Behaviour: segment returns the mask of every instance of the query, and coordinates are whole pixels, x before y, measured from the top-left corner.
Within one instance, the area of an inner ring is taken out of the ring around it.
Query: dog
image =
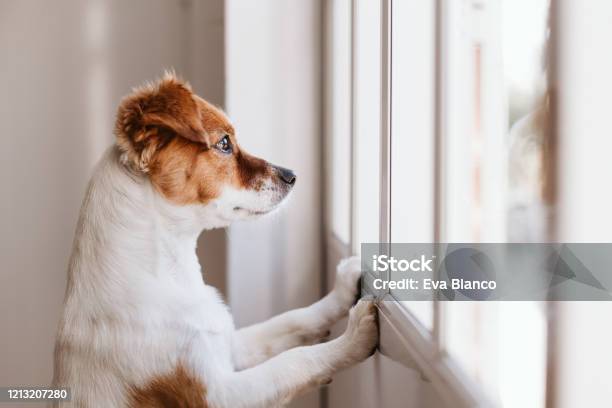
[[[333,374],[371,356],[377,344],[376,307],[372,301],[361,300],[356,304],[361,263],[355,257],[339,263],[334,289],[318,302],[246,328],[236,329],[230,313],[215,288],[205,285],[195,251],[197,237],[203,229],[226,227],[234,221],[254,219],[275,210],[291,192],[297,179],[293,172],[247,154],[237,143],[235,129],[222,111],[193,93],[188,84],[170,72],[160,79],[133,90],[119,105],[115,127],[116,143],[107,151],[95,169],[82,206],[69,267],[66,294],[55,347],[54,387],[70,387],[72,400],[55,404],[59,406],[90,407],[280,407],[307,390],[330,381]],[[349,313],[348,325],[343,335],[325,342],[330,326]]]

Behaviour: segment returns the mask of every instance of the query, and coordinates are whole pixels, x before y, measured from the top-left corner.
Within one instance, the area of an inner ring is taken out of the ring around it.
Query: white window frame
[[[430,382],[443,401],[454,407],[483,407],[493,406],[479,386],[463,372],[441,347],[443,337],[442,328],[443,310],[437,302],[433,302],[434,312],[433,327],[431,331],[426,329],[410,311],[399,303],[388,293],[379,305],[380,339],[379,351],[393,360],[420,372],[422,377]],[[381,167],[380,190],[380,242],[391,242],[392,215],[391,210],[391,95],[391,38],[391,17],[395,0],[381,0],[382,53],[381,58],[381,122],[380,159]],[[434,145],[434,215],[433,226],[435,243],[443,240],[442,202],[444,170],[442,166],[444,135],[444,81],[446,74],[442,68],[445,48],[444,33],[445,12],[448,0],[435,0],[435,68]],[[351,242],[342,242],[333,232],[328,211],[325,231],[327,255],[327,284],[331,287],[337,261],[353,253],[357,244],[355,230],[351,225]],[[351,144],[355,143],[354,134],[354,68],[352,64],[351,71]],[[351,178],[350,224],[355,223],[355,178]],[[325,46],[328,72],[332,49],[329,37]],[[353,24],[351,20],[351,57],[355,46]],[[355,168],[355,150],[351,147],[351,169]],[[328,150],[326,155],[328,171],[332,152]],[[329,91],[323,92],[327,97],[325,106],[329,107]],[[351,17],[354,21],[353,1],[349,0],[351,4]],[[328,188],[326,195],[328,203],[332,193]],[[327,134],[331,136],[328,119],[326,123]],[[547,406],[552,397],[547,393]],[[556,39],[551,39],[552,46],[556,46]],[[329,33],[329,24],[333,24],[328,17],[327,21]],[[328,74],[326,84],[330,86]]]
[[[411,368],[417,369],[426,380],[430,381],[439,395],[449,406],[462,407],[472,407],[489,406],[487,400],[480,390],[454,363],[440,348],[440,309],[437,302],[433,301],[433,327],[431,331],[427,330],[411,312],[392,297],[390,291],[379,304],[380,344],[379,349],[382,354]],[[392,22],[393,0],[382,0],[381,26],[382,32],[381,62],[382,66],[381,109],[381,219],[380,242],[391,242],[392,215],[391,210],[391,163],[392,79],[391,61],[392,55]],[[435,8],[435,58],[434,155],[434,218],[432,226],[434,241],[440,241],[440,226],[442,177],[439,164],[441,159],[442,131],[442,89],[443,74],[440,68],[440,62],[443,57],[442,30],[443,7],[442,1],[437,0]]]

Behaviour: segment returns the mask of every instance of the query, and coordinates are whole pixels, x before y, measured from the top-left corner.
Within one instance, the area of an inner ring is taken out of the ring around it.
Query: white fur
[[[142,386],[156,376],[171,373],[179,361],[194,371],[206,386],[208,407],[265,407],[281,405],[309,387],[324,382],[336,371],[364,359],[375,345],[377,336],[373,304],[361,302],[353,309],[347,330],[342,336],[327,343],[291,348],[320,341],[334,322],[347,313],[357,293],[359,262],[354,260],[340,265],[336,287],[329,295],[309,307],[288,312],[263,323],[236,331],[231,315],[215,289],[204,284],[195,251],[196,239],[203,228],[222,227],[237,219],[253,218],[255,212],[272,211],[283,198],[271,189],[261,194],[227,189],[219,199],[205,206],[174,206],[158,194],[145,176],[132,173],[120,162],[117,148],[111,148],[100,162],[90,183],[80,215],[70,265],[64,311],[57,338],[54,385],[71,387],[72,401],[60,405],[86,407],[121,407],[127,404],[128,386]]]

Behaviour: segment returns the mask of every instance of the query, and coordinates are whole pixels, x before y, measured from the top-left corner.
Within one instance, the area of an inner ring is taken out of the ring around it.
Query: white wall
[[[227,103],[228,113],[234,122],[241,145],[252,153],[273,163],[293,169],[297,174],[297,183],[292,197],[281,213],[258,221],[232,226],[229,231],[229,294],[231,306],[239,326],[262,320],[287,309],[309,304],[319,296],[321,269],[321,177],[320,64],[321,44],[320,37],[321,25],[319,0],[288,1],[284,0],[227,0],[226,5],[226,43]],[[301,406],[317,406],[317,393],[312,393],[300,402]]]
[[[121,96],[133,86],[159,76],[165,67],[174,67],[192,81],[195,89],[216,103],[223,104],[223,1],[219,0],[193,3],[185,0],[139,0],[135,1],[73,0],[52,1],[40,0],[5,0],[0,3],[0,126],[2,145],[0,152],[0,333],[0,385],[45,385],[51,380],[53,343],[65,287],[66,269],[79,207],[90,170],[105,148],[113,141],[112,130],[115,108]],[[223,246],[223,234],[213,235],[216,248]]]
[[[276,164],[293,169],[297,175],[297,183],[292,196],[280,213],[257,221],[231,226],[229,233],[230,270],[229,295],[239,325],[257,321],[288,308],[307,304],[319,295],[321,264],[320,257],[321,211],[320,96],[320,14],[318,1],[287,2],[283,0],[267,0],[254,2],[249,0],[229,0],[226,5],[227,77],[227,110],[237,129],[237,136],[242,146],[252,153]]]
[[[559,69],[556,87],[559,93],[559,201],[557,217],[559,242],[612,242],[612,194],[610,189],[612,140],[610,136],[610,96],[612,92],[612,55],[609,51],[610,25],[612,18],[612,3],[605,1],[576,2],[571,0],[558,1],[560,47],[557,59]],[[559,302],[557,306],[557,332],[553,340],[556,347],[554,397],[559,408],[607,406],[612,399],[610,379],[612,332],[611,320],[612,306],[611,302]]]
[[[13,0],[0,2],[0,90],[0,132],[3,142],[0,151],[0,227],[0,384],[47,384],[51,379],[53,343],[65,288],[66,270],[78,211],[90,171],[104,149],[113,142],[112,129],[117,101],[133,86],[158,76],[165,67],[174,67],[190,81],[196,91],[216,104],[226,105],[236,125],[241,143],[252,153],[295,170],[299,178],[293,196],[283,212],[269,219],[235,226],[226,236],[225,231],[206,232],[200,242],[206,281],[223,286],[226,277],[213,271],[224,271],[227,258],[231,278],[228,289],[237,322],[242,325],[315,300],[319,294],[321,267],[320,100],[320,20],[319,1],[311,0],[297,2],[230,0],[225,7],[228,19],[224,20],[224,0],[191,1],[187,0],[66,0],[50,2],[43,0]],[[301,401],[302,406],[318,406],[318,393],[313,393]]]

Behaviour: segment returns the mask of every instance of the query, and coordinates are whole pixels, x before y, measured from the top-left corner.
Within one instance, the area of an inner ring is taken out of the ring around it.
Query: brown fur
[[[129,397],[128,407],[133,408],[207,408],[206,395],[206,390],[204,385],[196,378],[182,365],[178,365],[173,372],[166,375],[155,377],[149,383],[142,387],[136,387],[132,388]]]
[[[177,204],[204,204],[218,196],[223,185],[231,185],[237,188],[259,189],[265,178],[272,176],[273,170],[268,163],[241,150],[236,141],[234,129],[224,113],[192,92],[189,85],[176,78],[173,74],[167,74],[157,83],[136,89],[122,101],[118,111],[115,129],[118,145],[122,149],[125,160],[132,169],[148,174],[155,188],[168,199]],[[233,149],[232,155],[221,153],[213,146],[226,135],[230,137]]]

